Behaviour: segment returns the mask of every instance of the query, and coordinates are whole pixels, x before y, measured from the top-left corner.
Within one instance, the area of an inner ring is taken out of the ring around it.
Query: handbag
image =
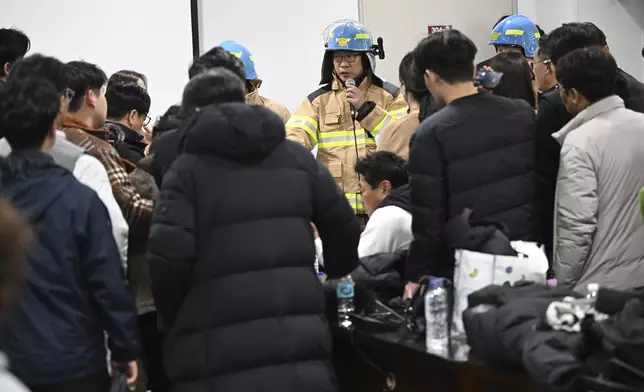
[[[548,269],[548,262],[543,248],[532,242],[514,241],[511,244],[518,256],[495,255],[460,249],[455,251],[455,259],[453,305],[452,334],[460,335],[465,333],[461,314],[468,308],[467,296],[491,284],[501,285],[506,284],[513,284],[520,281],[531,281],[536,283],[545,284],[546,273]]]

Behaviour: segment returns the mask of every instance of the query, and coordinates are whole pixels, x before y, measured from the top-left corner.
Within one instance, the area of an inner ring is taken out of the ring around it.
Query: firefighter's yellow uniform
[[[276,101],[264,97],[259,94],[259,88],[261,85],[261,79],[256,79],[250,82],[254,88],[251,92],[246,95],[246,103],[252,105],[258,105],[263,106],[267,108],[277,114],[282,120],[285,124],[290,118],[291,114],[289,110],[282,104]]]
[[[301,103],[286,125],[287,138],[300,143],[310,149],[318,146],[317,156],[319,161],[327,167],[335,179],[337,184],[344,192],[351,205],[358,214],[364,214],[358,176],[354,170],[357,159],[376,151],[376,142],[375,138],[384,127],[407,114],[408,105],[398,88],[372,74],[365,77],[359,87],[365,95],[366,101],[372,103],[372,109],[362,117],[359,109],[355,121],[352,120],[351,109],[347,99],[345,86],[335,77],[332,82],[322,87],[311,94]]]

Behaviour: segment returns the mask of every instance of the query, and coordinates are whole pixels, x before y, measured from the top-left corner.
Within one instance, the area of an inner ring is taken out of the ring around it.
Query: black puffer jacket
[[[450,219],[461,214],[467,207],[473,211],[471,219],[475,221],[494,221],[507,227],[509,240],[532,240],[535,233],[533,218],[533,164],[535,129],[535,115],[533,110],[525,101],[508,99],[487,93],[480,93],[455,100],[422,123],[412,139],[408,166],[411,177],[412,230],[414,235],[405,277],[415,282],[424,275],[444,276],[451,279],[453,274],[453,251],[445,237],[445,226]]]
[[[237,391],[252,392],[326,392],[336,390],[330,360],[331,340],[324,312],[323,292],[314,269],[315,251],[311,222],[315,223],[325,246],[326,271],[331,278],[343,276],[356,268],[359,224],[346,199],[327,170],[318,164],[306,148],[285,140],[284,126],[280,118],[265,108],[238,103],[221,105],[202,110],[185,130],[182,153],[165,177],[159,200],[155,206],[150,241],[152,282],[155,301],[166,331],[166,368],[175,392]]]

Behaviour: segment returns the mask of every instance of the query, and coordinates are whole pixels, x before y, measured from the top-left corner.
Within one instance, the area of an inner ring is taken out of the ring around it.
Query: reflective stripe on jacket
[[[408,105],[397,87],[374,76],[367,76],[360,85],[360,89],[365,93],[366,100],[375,103],[375,107],[360,121],[352,121],[350,106],[348,102],[344,85],[337,79],[312,93],[302,102],[286,125],[287,138],[305,146],[310,150],[318,146],[317,156],[319,161],[327,167],[344,193],[356,213],[364,213],[363,208],[358,176],[353,170],[358,158],[376,151],[375,138],[383,128],[407,114]]]

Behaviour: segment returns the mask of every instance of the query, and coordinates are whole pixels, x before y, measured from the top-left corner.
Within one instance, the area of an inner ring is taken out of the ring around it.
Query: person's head
[[[424,76],[425,85],[439,105],[446,104],[448,94],[456,87],[463,84],[467,84],[473,88],[474,60],[477,50],[473,42],[458,30],[451,29],[431,34],[422,40],[414,50],[414,62]]]
[[[183,113],[181,105],[172,105],[162,116],[158,118],[154,125],[152,135],[153,139],[164,133],[168,131],[177,129],[181,127],[184,123],[186,119]]]
[[[58,115],[61,103],[60,94],[55,85],[50,81],[38,75],[29,77],[10,80],[0,94],[0,126],[8,143],[14,151],[33,149],[39,149],[48,153],[53,145],[55,135],[55,120]]]
[[[36,76],[44,78],[50,81],[55,86],[60,98],[60,106],[59,113],[55,121],[56,128],[61,126],[68,114],[68,108],[74,93],[69,87],[70,82],[68,68],[66,64],[53,57],[49,57],[38,54],[34,54],[18,61],[12,69],[11,74],[7,80],[10,81],[14,80],[18,81]]]
[[[601,47],[608,52],[608,48],[605,34],[593,23],[585,22],[575,22],[573,23],[566,23],[550,32],[540,43],[540,54],[548,58],[555,64],[557,63],[560,58],[576,49],[590,47]]]
[[[254,57],[246,47],[234,41],[226,41],[219,44],[218,47],[221,47],[240,60],[243,65],[245,76],[247,89],[249,92],[255,89],[259,83],[255,83],[259,77],[255,68]]]
[[[122,70],[115,73],[110,76],[108,82],[108,86],[114,84],[136,84],[143,88],[147,90],[147,83],[148,85],[147,77],[143,74],[135,71],[129,70]]]
[[[557,85],[557,80],[554,68],[554,64],[551,59],[549,54],[543,44],[548,38],[544,35],[540,40],[538,49],[535,54],[534,61],[531,63],[535,78],[535,87],[539,90],[537,91],[545,92],[550,90]]]
[[[613,57],[599,46],[577,49],[565,55],[557,61],[556,65],[558,78],[561,88],[560,93],[565,106],[568,112],[575,115],[590,105],[595,103],[616,93],[617,65]]]
[[[402,88],[404,88],[406,101],[411,105],[420,104],[424,97],[429,93],[425,85],[423,75],[414,62],[414,56],[413,52],[408,52],[403,58],[399,66],[399,80]]]
[[[214,68],[199,74],[191,79],[186,86],[183,93],[182,108],[185,115],[189,116],[204,107],[215,104],[239,102],[241,103],[245,102],[245,90],[244,81],[236,74],[225,68]]]
[[[106,74],[96,65],[82,61],[72,61],[67,64],[69,70],[70,80],[69,86],[74,92],[74,96],[69,105],[69,111],[71,115],[85,121],[90,127],[99,128],[104,124],[107,113],[107,103],[105,97],[107,78]]]
[[[138,132],[142,131],[143,127],[149,124],[150,118],[148,115],[151,102],[150,97],[145,89],[136,84],[110,84],[107,89],[105,96],[107,103],[107,119],[120,123]]]
[[[245,81],[246,77],[243,64],[239,59],[222,47],[215,47],[197,58],[189,68],[189,75],[190,79],[204,72],[217,68],[223,68],[229,70],[241,79]]]
[[[329,63],[332,63],[332,73],[335,75],[343,82],[349,79],[360,79],[371,71],[371,66],[367,55],[372,52],[373,43],[371,33],[367,30],[365,26],[355,21],[346,21],[335,26],[329,33],[327,38],[325,60],[323,63],[323,80],[329,72]]]
[[[532,59],[540,37],[540,33],[536,25],[528,18],[523,15],[515,14],[503,19],[496,25],[492,31],[489,43],[495,47],[497,53],[508,51],[516,52],[520,53],[526,57]]]
[[[528,62],[522,54],[514,52],[501,52],[491,59],[489,66],[495,71],[504,73],[500,82],[492,91],[496,95],[517,99],[522,99],[529,103],[531,107],[536,108],[536,98],[532,81],[532,71]]]
[[[28,223],[12,205],[7,200],[0,200],[0,327],[4,324],[14,301],[13,300],[24,279],[24,274],[25,262],[32,237],[32,232]]]
[[[21,31],[14,28],[0,28],[0,80],[5,80],[15,62],[26,55],[30,48],[30,39]]]
[[[370,216],[382,201],[395,189],[408,183],[409,177],[406,168],[406,161],[399,156],[391,152],[385,151],[380,151],[359,160],[355,166],[355,170],[360,176],[360,185],[363,202],[366,213]]]

